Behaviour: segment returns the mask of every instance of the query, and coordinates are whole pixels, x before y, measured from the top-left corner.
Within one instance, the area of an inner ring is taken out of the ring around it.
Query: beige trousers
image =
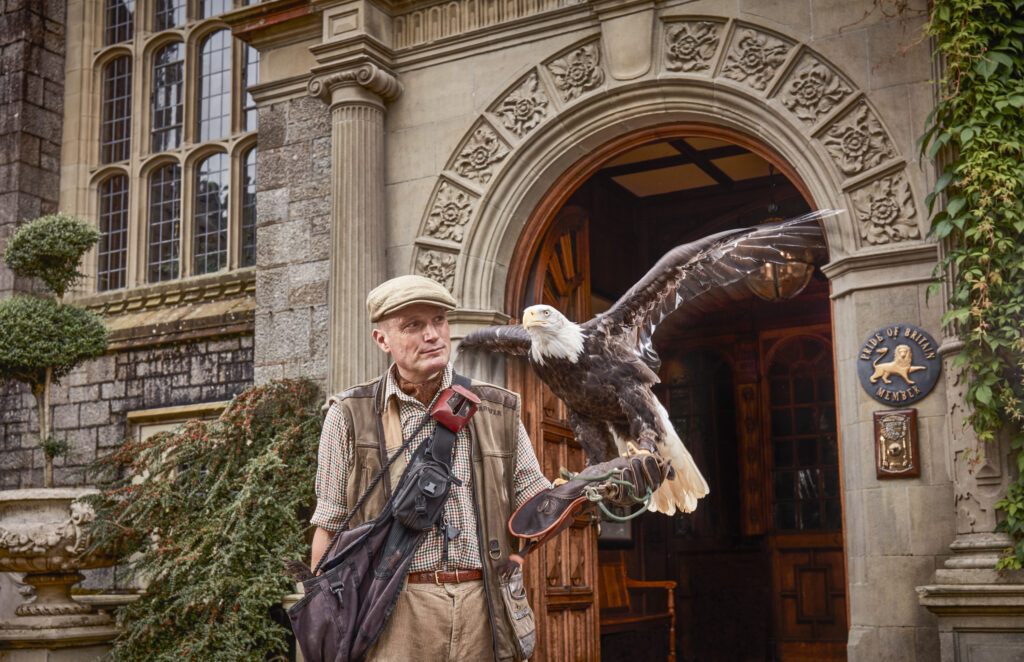
[[[368,662],[407,662],[411,661],[438,662],[444,661],[475,662],[493,659],[492,638],[483,580],[462,583],[426,584],[406,584],[399,595],[396,605],[380,638],[367,657]]]

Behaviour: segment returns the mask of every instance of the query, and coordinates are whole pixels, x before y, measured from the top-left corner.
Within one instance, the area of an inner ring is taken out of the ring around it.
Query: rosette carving
[[[579,96],[583,93],[602,84],[604,80],[604,75],[599,65],[599,52],[596,44],[589,44],[576,49],[557,59],[547,64],[548,69],[554,77],[556,87],[560,90],[564,101],[569,101]]]
[[[861,101],[853,112],[849,114],[829,128],[823,141],[826,148],[842,172],[847,175],[853,175],[864,171],[894,157],[895,151],[879,121],[873,115],[865,102]]]
[[[446,287],[449,291],[453,291],[456,262],[456,255],[434,250],[424,250],[417,256],[416,267],[417,273],[433,280]]]
[[[879,244],[892,243],[920,237],[920,231],[915,219],[916,211],[909,183],[901,173],[874,181],[870,186],[852,193],[861,237],[870,244]]]
[[[434,238],[459,242],[463,241],[463,229],[468,223],[473,211],[473,198],[467,193],[447,182],[442,182],[429,212],[426,227],[426,234]]]
[[[836,107],[841,101],[850,95],[852,91],[835,72],[825,65],[811,58],[807,58],[794,72],[780,95],[783,105],[805,122],[813,123]]]
[[[729,52],[723,72],[726,77],[746,84],[757,90],[764,90],[784,61],[790,46],[784,42],[767,34],[758,33],[752,30],[745,30]]]
[[[510,151],[506,145],[491,128],[485,125],[477,128],[456,157],[454,165],[454,169],[460,176],[486,184],[492,179],[494,166],[505,158]]]
[[[531,72],[522,84],[510,93],[498,106],[496,112],[501,117],[503,126],[520,138],[537,126],[548,114],[549,101],[544,91],[540,86],[536,72]]]
[[[317,97],[329,102],[331,91],[337,87],[347,85],[358,85],[380,97],[383,101],[388,102],[395,100],[401,93],[403,89],[401,83],[393,73],[372,63],[366,63],[357,67],[312,78],[308,84],[307,89],[311,96]]]
[[[666,68],[673,71],[697,71],[709,69],[719,42],[720,25],[712,22],[702,21],[700,22],[683,22],[670,24],[666,31]]]

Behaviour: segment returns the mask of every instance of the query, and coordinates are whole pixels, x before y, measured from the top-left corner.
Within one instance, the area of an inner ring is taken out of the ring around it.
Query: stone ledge
[[[929,585],[916,587],[920,604],[932,612],[939,615],[1024,615],[1024,584],[945,584],[941,585]]]

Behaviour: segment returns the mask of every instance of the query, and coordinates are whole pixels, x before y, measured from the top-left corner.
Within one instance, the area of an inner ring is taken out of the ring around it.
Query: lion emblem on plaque
[[[924,398],[936,384],[942,363],[937,353],[937,345],[930,335],[915,326],[904,324],[892,324],[872,332],[861,346],[857,359],[858,376],[865,391],[878,401],[891,406],[905,406]]]

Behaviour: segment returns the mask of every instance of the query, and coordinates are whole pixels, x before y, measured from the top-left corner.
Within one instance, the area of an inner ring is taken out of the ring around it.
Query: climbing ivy
[[[1008,433],[1016,459],[1017,477],[997,506],[1004,515],[996,530],[1009,533],[1014,543],[1004,554],[998,567],[1016,569],[1024,565],[1024,331],[1024,212],[1021,207],[1024,187],[1024,0],[936,0],[932,6],[928,30],[945,70],[939,83],[940,97],[920,142],[924,154],[944,164],[933,192],[927,198],[930,211],[946,202],[932,217],[932,233],[949,248],[939,267],[947,280],[949,309],[941,322],[956,326],[964,346],[952,365],[968,376],[966,402],[970,410],[967,421],[981,442],[993,442],[999,434]]]
[[[308,508],[314,501],[314,475],[322,423],[320,390],[309,380],[285,380],[251,388],[235,398],[216,422],[190,421],[175,431],[160,433],[145,440],[128,440],[91,467],[102,494],[92,498],[98,516],[90,526],[93,548],[116,553],[146,585],[144,596],[117,611],[117,619],[123,630],[112,645],[111,658],[120,662],[242,662],[286,659],[288,629],[281,624],[280,602],[295,586],[284,574],[286,559],[308,559]]]

